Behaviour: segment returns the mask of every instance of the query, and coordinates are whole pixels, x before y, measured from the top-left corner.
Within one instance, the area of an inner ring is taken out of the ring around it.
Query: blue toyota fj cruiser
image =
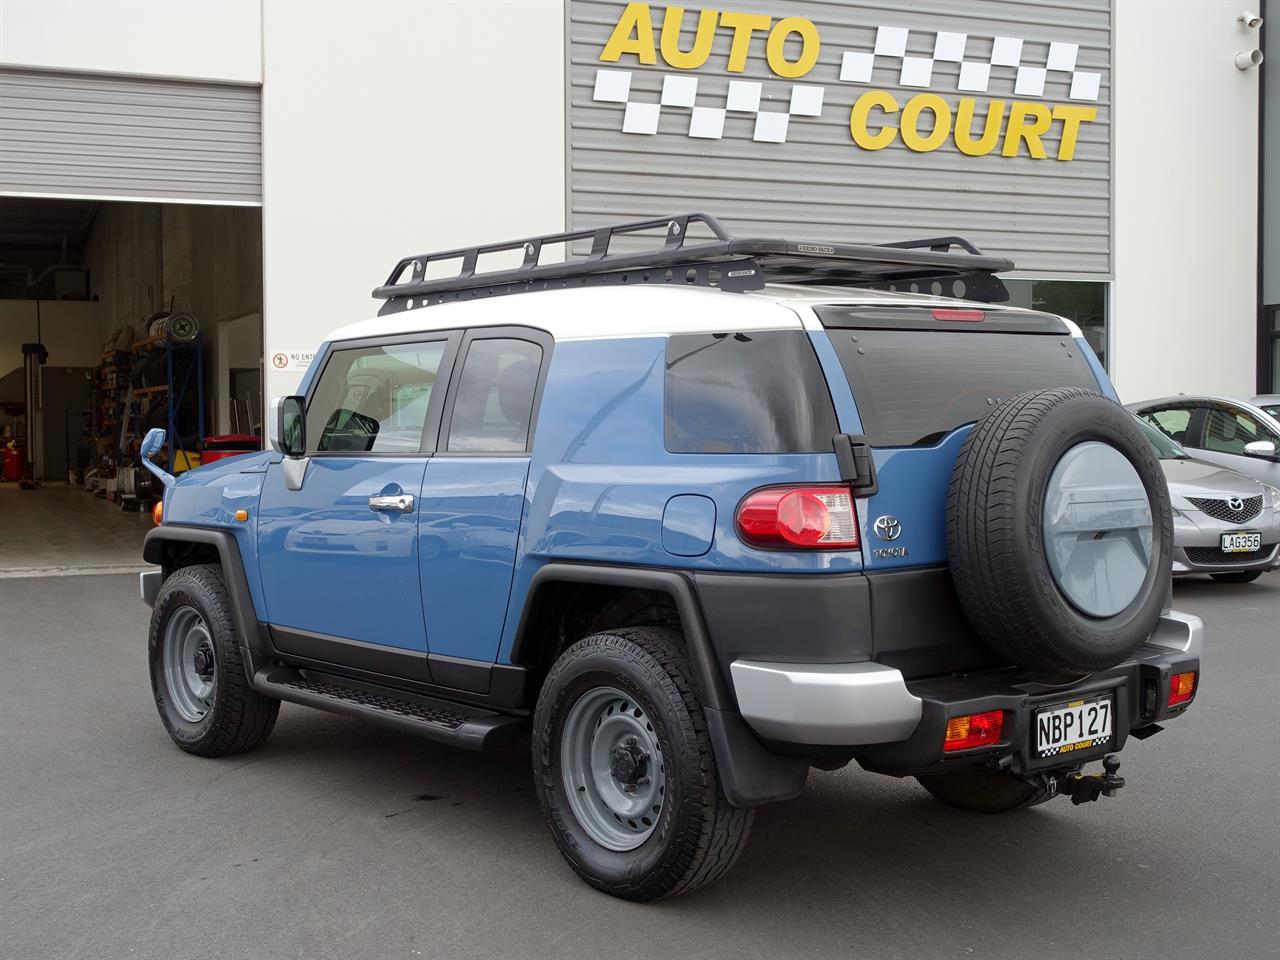
[[[1114,752],[1185,711],[1197,691],[1202,624],[1170,609],[1171,506],[1157,459],[1076,326],[1054,315],[991,305],[1008,298],[996,274],[1013,266],[953,237],[877,246],[734,239],[704,213],[406,258],[374,295],[387,301],[376,318],[338,330],[320,348],[298,392],[273,403],[273,449],[173,477],[163,472],[163,522],[147,536],[140,592],[151,607],[150,676],[161,720],[180,748],[205,757],[252,749],[270,734],[281,700],[377,719],[423,737],[476,749],[529,731],[536,790],[561,853],[590,885],[639,901],[687,892],[721,877],[744,847],[754,806],[798,795],[812,766],[912,776],[943,802],[994,814],[1064,795],[1082,803],[1123,786]],[[586,259],[541,264],[545,245],[591,243]],[[617,237],[665,230],[658,250],[617,252]],[[483,257],[515,251],[523,266],[483,273]],[[454,276],[430,279],[441,261],[455,261]],[[153,430],[144,447],[154,455],[164,436]]]

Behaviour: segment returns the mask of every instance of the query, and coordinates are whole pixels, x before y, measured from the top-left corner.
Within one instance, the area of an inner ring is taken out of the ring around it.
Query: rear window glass
[[[832,329],[827,330],[850,382],[867,437],[874,446],[909,446],[933,444],[958,426],[978,420],[999,400],[1033,389],[1072,386],[1098,391],[1098,384],[1077,345],[1068,337],[1035,334],[987,333],[982,334],[924,330]]]
[[[665,441],[667,450],[674,453],[777,453],[830,452],[838,428],[826,383],[809,340],[801,330],[671,336],[668,340],[665,387]]]

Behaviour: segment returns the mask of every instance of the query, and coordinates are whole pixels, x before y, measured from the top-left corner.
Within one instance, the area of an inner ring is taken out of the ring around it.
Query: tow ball
[[[1102,760],[1104,771],[1101,775],[1086,775],[1081,772],[1062,774],[1057,777],[1058,793],[1070,796],[1075,805],[1097,800],[1101,796],[1114,797],[1120,789],[1125,786],[1125,779],[1117,774],[1121,761],[1115,754],[1108,754]]]

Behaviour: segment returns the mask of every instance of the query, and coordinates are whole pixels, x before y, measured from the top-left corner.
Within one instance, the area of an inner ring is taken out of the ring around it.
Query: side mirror
[[[166,431],[162,428],[153,428],[145,435],[140,448],[140,455],[143,460],[150,460],[164,445],[166,437]]]
[[[272,431],[271,444],[274,449],[288,457],[302,457],[306,449],[305,424],[305,402],[302,396],[287,396],[273,399],[272,404],[272,414],[269,420]]]
[[[1265,458],[1271,458],[1276,456],[1276,445],[1274,441],[1268,440],[1258,440],[1247,443],[1244,448],[1245,455],[1249,456]]]

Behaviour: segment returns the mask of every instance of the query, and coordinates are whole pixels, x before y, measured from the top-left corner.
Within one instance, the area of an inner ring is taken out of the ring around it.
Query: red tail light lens
[[[1003,727],[1003,711],[996,710],[982,713],[952,718],[947,725],[944,742],[944,752],[951,752],[995,744],[1000,741]]]
[[[977,309],[940,308],[932,310],[932,315],[934,319],[942,321],[973,322],[982,322],[985,318],[985,311]]]
[[[739,506],[736,519],[739,535],[750,544],[767,547],[793,547],[817,549],[845,549],[859,547],[857,520],[851,490],[846,486],[821,486],[817,487],[777,487],[758,490],[747,496]]]
[[[1185,703],[1191,700],[1195,691],[1197,676],[1197,672],[1185,672],[1171,676],[1170,682],[1170,691],[1167,706],[1171,707]]]

